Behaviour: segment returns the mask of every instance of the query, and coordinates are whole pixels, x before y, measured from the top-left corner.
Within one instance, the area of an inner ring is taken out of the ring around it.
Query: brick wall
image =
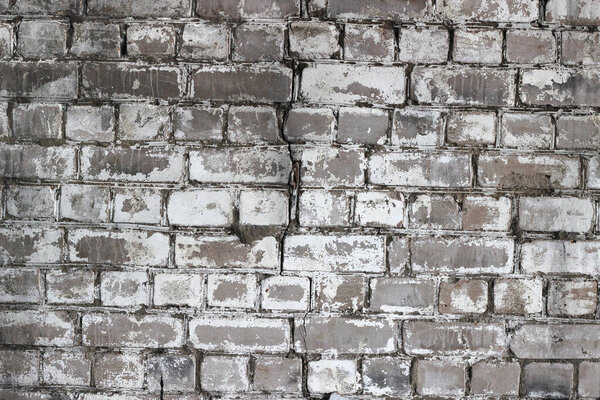
[[[600,271],[598,208],[600,181],[600,0],[0,0],[0,262],[0,400],[163,400],[238,399],[483,397],[600,398],[600,336],[597,281]]]

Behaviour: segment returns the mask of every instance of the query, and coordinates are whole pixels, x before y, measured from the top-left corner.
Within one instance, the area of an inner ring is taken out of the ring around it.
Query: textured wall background
[[[600,338],[597,281],[600,271],[597,206],[600,183],[600,31],[600,0],[36,0],[0,0],[0,174],[2,178],[0,244],[0,398],[11,400],[256,399],[321,398],[335,392],[349,398],[399,397],[600,397]]]

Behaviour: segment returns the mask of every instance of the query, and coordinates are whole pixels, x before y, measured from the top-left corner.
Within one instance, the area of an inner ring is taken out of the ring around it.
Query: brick
[[[594,362],[585,361],[579,364],[578,394],[583,397],[596,397],[600,396],[600,388],[597,383],[600,376],[600,363]]]
[[[437,5],[438,10],[444,17],[458,22],[467,21],[483,21],[506,22],[516,23],[517,22],[530,22],[538,19],[538,3],[525,0],[499,0],[492,3],[474,3],[467,0],[450,0]]]
[[[282,60],[284,56],[284,34],[285,26],[282,24],[271,24],[245,23],[235,28],[233,35],[233,61],[257,62],[278,61]]]
[[[596,156],[592,156],[589,160],[587,170],[587,186],[590,188],[600,188],[600,158]]]
[[[464,153],[450,152],[431,153],[433,152],[396,151],[398,152],[377,152],[371,155],[368,161],[368,178],[370,183],[391,186],[425,186],[448,187],[468,187],[470,183],[470,156]]]
[[[402,195],[396,192],[362,192],[356,194],[355,201],[354,217],[357,224],[361,226],[380,227],[402,227],[404,219],[404,199]]]
[[[488,297],[488,285],[486,281],[475,279],[462,279],[455,282],[441,282],[439,289],[439,309],[440,313],[449,314],[481,314],[487,311]]]
[[[270,107],[234,106],[229,109],[227,132],[227,137],[231,142],[243,144],[264,143],[275,143],[279,141],[279,130],[278,121],[275,109]]]
[[[428,396],[434,395],[449,396],[462,396],[465,391],[465,381],[466,373],[464,364],[449,360],[417,360],[416,365],[416,390],[418,394]]]
[[[502,61],[502,49],[503,39],[501,30],[494,30],[467,28],[460,28],[455,30],[454,35],[453,60],[460,63],[500,64]]]
[[[411,321],[404,324],[403,335],[404,347],[407,354],[416,355],[454,355],[459,354],[476,356],[491,355],[499,356],[505,353],[509,342],[502,323],[478,323]]]
[[[237,236],[194,236],[181,234],[176,236],[175,243],[175,264],[179,266],[213,268],[276,269],[279,264],[279,255],[278,244],[274,237],[266,237],[247,244],[241,243]]]
[[[198,308],[202,306],[203,300],[203,294],[204,278],[200,275],[194,275],[175,273],[157,273],[154,277],[154,297],[153,302],[155,306],[169,306],[192,307]]]
[[[515,70],[511,69],[482,68],[472,67],[449,67],[443,66],[431,67],[415,66],[411,76],[412,83],[410,97],[422,104],[486,106],[512,106],[515,101]]]
[[[159,148],[135,148],[113,147],[108,148],[87,146],[81,149],[81,173],[84,179],[90,180],[107,181],[113,180],[135,182],[178,182],[182,178],[184,163],[182,149],[175,147],[163,149]]]
[[[425,273],[435,273],[446,272],[470,274],[483,273],[510,273],[513,268],[513,259],[514,243],[512,239],[504,238],[463,237],[453,238],[419,237],[411,239],[410,245],[411,253],[411,263],[414,271]]]
[[[127,188],[119,189],[114,190],[114,207],[113,222],[157,224],[161,222],[161,210],[162,198],[160,190],[140,188]]]
[[[418,280],[403,278],[375,278],[370,281],[370,310],[387,313],[423,313],[428,314],[433,312],[435,293],[435,282],[426,280]]]
[[[587,115],[583,116],[573,115],[564,115],[559,118],[556,123],[557,127],[556,147],[562,149],[576,149],[597,148],[600,144],[600,128],[598,125],[598,117],[594,115]]]
[[[47,147],[43,147],[35,145],[14,145],[4,144],[0,150],[0,175],[6,178],[35,179],[44,179],[55,180],[76,178],[76,169],[75,160],[76,154],[74,148],[62,146]]]
[[[249,101],[262,102],[285,102],[291,100],[292,70],[284,67],[272,65],[214,65],[200,68],[193,74],[192,83],[193,92],[192,97],[197,100]]]
[[[62,126],[63,108],[58,104],[29,103],[27,104],[19,104],[14,107],[12,111],[13,125],[13,136],[17,140],[57,139],[61,139],[62,133]]]
[[[233,196],[229,190],[198,189],[196,190],[174,191],[170,193],[167,206],[167,214],[170,224],[182,226],[228,226],[232,224],[233,220]]]
[[[230,274],[224,275],[217,275],[209,274],[207,281],[207,304],[211,307],[219,307],[239,309],[247,308],[248,309],[254,309],[258,296],[257,281],[256,276],[251,274],[237,275]]]
[[[140,305],[144,305],[148,304],[148,290],[149,284],[148,275],[143,271],[106,271],[101,273],[100,278],[100,293],[101,301],[104,306],[132,307]]]
[[[550,398],[568,398],[571,394],[571,390],[574,372],[574,366],[571,364],[557,363],[531,363],[524,366],[524,383],[526,395],[533,397]]]
[[[101,388],[141,389],[144,382],[144,370],[142,357],[140,353],[134,352],[128,352],[116,353],[105,352],[96,354],[93,367],[94,369],[94,378],[95,386]]]
[[[169,251],[169,238],[167,234],[160,232],[126,230],[122,231],[110,231],[79,229],[69,230],[68,241],[70,251],[69,260],[73,262],[99,263],[143,265],[166,265]]]
[[[407,107],[395,111],[393,118],[393,129],[391,139],[392,145],[409,146],[442,146],[443,134],[445,127],[444,120],[444,116],[441,112],[433,110],[418,109]]]
[[[119,107],[119,124],[118,135],[119,139],[126,141],[148,141],[152,140],[157,141],[166,140],[169,134],[170,128],[170,112],[168,106],[145,104],[124,104]]]
[[[331,109],[323,108],[294,108],[289,111],[286,118],[283,133],[286,140],[293,143],[318,142],[328,143],[332,142],[336,121],[333,113]]]
[[[60,57],[66,55],[67,32],[69,28],[68,24],[62,21],[42,20],[25,20],[19,24],[17,48],[17,52],[24,58],[47,58]]]
[[[339,33],[335,24],[331,23],[306,21],[307,22],[295,22],[290,25],[289,32],[289,47],[290,55],[302,59],[320,59],[335,58],[339,57],[340,49],[338,44],[339,40]]]
[[[308,278],[304,277],[280,276],[271,276],[262,280],[261,285],[261,307],[266,310],[285,311],[305,311],[309,308],[310,290],[310,282]]]
[[[4,228],[0,228],[0,260],[4,263],[56,263],[61,260],[63,244],[63,231],[59,229],[36,227],[8,227]]]
[[[331,236],[325,235],[288,235],[284,242],[283,271],[322,272],[383,272],[385,268],[385,246],[383,237],[362,235]]]
[[[208,356],[203,359],[201,372],[202,388],[208,391],[241,392],[248,390],[249,385],[248,374],[248,357],[235,357],[213,356]]]
[[[455,198],[449,195],[436,195],[420,194],[415,196],[410,202],[409,214],[410,222],[409,226],[414,228],[429,229],[460,229],[460,211],[459,206]]]
[[[548,289],[548,302],[547,306],[548,314],[552,316],[563,317],[582,317],[594,315],[597,308],[597,303],[598,289],[596,281],[560,281],[556,280],[550,282]]]
[[[10,136],[10,131],[8,113],[8,102],[0,102],[0,137],[6,137]]]
[[[532,231],[555,231],[578,232],[587,232],[592,228],[594,220],[594,205],[591,199],[587,198],[564,197],[560,198],[538,197],[521,197],[519,200],[519,228]]]
[[[579,184],[579,160],[574,157],[563,155],[506,154],[497,154],[486,153],[479,155],[477,163],[478,167],[478,175],[477,179],[480,186],[485,187],[495,187],[505,189],[521,188],[540,189],[576,188]]]
[[[166,315],[150,315],[120,314],[114,313],[110,314],[95,313],[82,315],[82,337],[84,346],[101,347],[129,347],[174,348],[183,345],[184,337],[183,320]]]
[[[542,312],[543,306],[543,298],[542,294],[543,288],[543,281],[535,279],[496,279],[494,282],[494,311],[498,314],[523,315],[530,314],[538,314]]]
[[[295,347],[298,352],[344,354],[377,354],[393,352],[395,348],[395,336],[398,334],[396,324],[392,321],[385,319],[363,319],[316,317],[311,316],[301,320],[296,320],[294,328]]]
[[[521,267],[525,273],[532,273],[537,272],[545,274],[558,274],[573,273],[590,275],[598,273],[599,268],[596,261],[600,254],[600,243],[594,241],[534,240],[530,242],[523,243],[521,251]]]
[[[289,200],[286,192],[275,190],[242,190],[240,194],[238,207],[239,211],[239,223],[245,225],[265,226],[272,225],[287,225],[289,217]]]
[[[201,17],[236,19],[284,19],[288,17],[299,15],[299,4],[292,0],[286,0],[278,1],[275,5],[269,0],[258,0],[247,3],[241,0],[218,0],[210,2],[198,2],[196,5],[196,13]]]
[[[461,145],[494,145],[496,138],[496,117],[494,112],[454,112],[449,114],[447,121],[447,141],[454,144]]]
[[[550,63],[555,61],[556,57],[556,41],[551,31],[535,30],[519,30],[515,29],[506,31],[506,60],[511,63],[524,63],[529,64]]]
[[[5,194],[6,204],[6,211],[7,217],[12,217],[16,219],[53,219],[54,215],[55,192],[51,186],[9,186],[6,190]]]
[[[0,303],[36,303],[40,301],[40,279],[37,270],[33,269],[17,269],[9,268],[0,270]]]
[[[327,13],[328,17],[347,19],[380,19],[397,21],[401,21],[423,18],[425,18],[431,7],[429,2],[425,0],[418,0],[414,1],[408,0],[387,0],[381,1],[375,4],[365,4],[364,2],[356,0],[351,1],[343,0],[333,0],[328,2]]]
[[[159,24],[133,24],[127,27],[127,55],[135,57],[140,57],[161,58],[172,57],[175,55],[176,41],[177,39],[175,27],[171,25]]]
[[[67,107],[66,115],[65,134],[68,139],[85,142],[111,142],[114,138],[114,134],[115,118],[113,106],[102,106],[98,107],[92,106],[83,106],[75,105]]]
[[[17,3],[11,4],[8,2],[2,2],[2,8],[10,14],[33,15],[77,15],[83,10],[79,0],[63,0],[48,2],[41,2],[34,0],[22,0]]]
[[[74,352],[53,351],[44,353],[43,360],[43,373],[42,378],[45,384],[64,385],[89,385],[91,378],[91,358],[84,353]]]
[[[195,384],[196,367],[194,358],[186,355],[160,355],[148,359],[148,375],[147,379],[148,383],[148,388],[150,392],[175,392],[189,392],[194,390]]]
[[[71,49],[71,53],[76,56],[82,58],[95,57],[99,58],[114,59],[119,58],[121,54],[120,33],[119,25],[110,23],[83,21],[85,22],[73,24],[73,35]]]
[[[496,198],[488,196],[483,196],[469,195],[464,198],[462,205],[463,216],[462,217],[462,227],[466,230],[507,231],[510,229],[512,213],[511,211],[512,201],[509,197],[505,196]]]
[[[120,63],[85,63],[82,70],[82,92],[84,97],[104,99],[127,99],[150,98],[177,99],[182,96],[185,84],[185,75],[181,67],[172,66],[148,66]]]
[[[371,66],[336,64],[309,64],[302,72],[300,96],[307,101],[311,102],[345,104],[352,104],[359,102],[378,104],[402,104],[405,99],[405,72],[403,67],[393,66]]]
[[[119,0],[91,0],[88,4],[87,11],[89,15],[119,18],[124,17],[136,17],[145,18],[160,17],[164,18],[175,17],[185,17],[190,15],[190,2],[185,0],[171,0],[164,2],[158,2],[150,0],[133,0],[123,5]]]
[[[395,45],[395,36],[393,30],[377,26],[358,24],[346,24],[344,32],[344,58],[347,60],[354,60],[384,62],[390,62],[394,61]]]
[[[254,359],[254,389],[260,391],[275,391],[297,393],[301,391],[302,381],[302,360],[294,358],[269,357],[261,356]]]
[[[600,9],[598,0],[590,0],[586,2],[578,3],[576,7],[570,7],[569,3],[556,0],[550,0],[546,6],[546,12],[545,19],[551,23],[555,23],[571,25],[579,25],[583,26],[590,25],[597,25],[600,21]]]
[[[511,113],[502,114],[502,124],[500,140],[500,145],[504,147],[524,149],[528,148],[537,149],[546,149],[551,148],[553,127],[551,119],[549,115],[541,114]]]
[[[510,347],[513,353],[519,358],[552,359],[578,359],[597,358],[600,353],[600,344],[597,326],[586,324],[574,324],[570,325],[554,324],[525,324],[516,331],[513,335]]]
[[[444,29],[408,26],[400,29],[398,58],[401,62],[425,64],[445,63],[448,58],[449,46],[449,35],[448,30]]]
[[[561,53],[562,57],[561,59],[563,64],[570,65],[591,65],[600,63],[600,51],[598,51],[598,46],[600,43],[600,35],[596,32],[562,31],[561,35],[562,47]]]
[[[10,58],[13,53],[13,27],[9,24],[0,24],[0,58]]]
[[[0,96],[5,97],[32,97],[50,99],[50,98],[65,99],[76,99],[78,90],[77,65],[74,63],[61,63],[17,62],[0,62],[0,76],[11,76],[15,79],[4,79],[0,80]]]
[[[61,186],[61,195],[59,211],[60,217],[63,219],[86,222],[107,222],[109,217],[109,201],[110,193],[109,188],[89,185],[72,185],[70,184]]]
[[[299,212],[299,225],[308,227],[329,226],[348,226],[350,223],[350,199],[348,195],[345,191],[327,191],[315,189],[317,190],[306,190],[301,192],[298,202]]]
[[[494,396],[517,396],[519,392],[520,374],[521,369],[517,362],[506,362],[498,363],[481,361],[476,363],[472,366],[471,389],[471,394]]]
[[[379,358],[370,358],[363,361],[363,380],[365,393],[378,396],[409,395],[411,390],[409,382],[410,368],[410,360],[392,357],[383,357]]]
[[[383,144],[387,141],[388,121],[388,112],[384,110],[359,108],[344,107],[339,110],[338,119],[339,117],[337,141],[340,143],[353,144]]]
[[[210,60],[223,61],[227,59],[229,51],[229,30],[226,25],[222,24],[204,23],[191,23],[185,25],[183,29],[181,48],[179,52],[179,57],[187,59]]]
[[[588,69],[584,70],[580,70],[565,68],[548,68],[546,69],[527,69],[522,72],[519,91],[522,102],[529,105],[575,106],[596,106],[600,105],[600,98],[594,89],[600,85],[600,70]]]
[[[347,312],[354,313],[362,310],[365,303],[367,288],[367,280],[364,276],[348,275],[324,275],[315,277],[315,297],[316,309],[328,312]]]
[[[357,369],[356,361],[350,360],[321,360],[317,361],[312,361],[308,363],[308,391],[315,394],[320,393],[327,393],[336,392],[342,394],[346,394],[357,393],[360,389],[360,375]]]
[[[90,304],[94,302],[95,296],[94,292],[95,278],[95,273],[90,270],[72,269],[67,271],[51,270],[46,273],[46,290],[47,302],[51,304]]]
[[[173,112],[173,130],[175,139],[183,141],[219,141],[223,139],[223,110],[219,108],[189,107],[176,107]]]
[[[364,185],[364,170],[366,166],[364,151],[360,149],[352,148],[316,147],[307,148],[303,149],[300,158],[301,162],[300,177],[304,187],[360,186]]]
[[[206,148],[190,151],[189,156],[190,179],[206,183],[253,183],[276,184],[287,184],[292,167],[288,148],[284,146],[273,146],[266,148],[253,148],[249,147],[241,148],[228,147],[222,148]]]
[[[189,339],[193,347],[204,350],[232,353],[275,352],[288,352],[290,344],[290,329],[288,321],[283,319],[261,318],[245,316],[235,318],[203,316],[191,319],[189,325]],[[222,339],[225,334],[228,339],[225,343]]]
[[[35,351],[24,351],[5,349],[7,350],[0,350],[0,383],[12,386],[25,385],[37,385],[39,378],[38,372],[40,360],[39,352]]]
[[[410,255],[409,253],[410,249],[408,237],[404,237],[394,236],[391,240],[387,247],[388,258],[388,262],[390,267],[390,271],[392,275],[398,275],[404,273],[408,267]]]
[[[2,326],[2,340],[3,344],[46,346],[72,346],[74,343],[74,322],[69,312],[65,311],[53,311],[49,310],[39,311],[31,310],[5,311],[0,312],[0,326]]]

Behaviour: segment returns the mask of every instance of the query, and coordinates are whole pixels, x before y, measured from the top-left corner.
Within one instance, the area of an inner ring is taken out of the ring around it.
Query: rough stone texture
[[[0,0],[0,377],[0,400],[312,400],[600,398],[600,333],[598,318],[600,159],[600,0]]]

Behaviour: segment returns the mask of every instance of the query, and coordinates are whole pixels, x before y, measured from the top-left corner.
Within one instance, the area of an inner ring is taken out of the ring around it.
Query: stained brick
[[[46,384],[57,385],[89,385],[91,378],[91,359],[85,353],[77,352],[52,351],[44,353],[43,362],[43,380]]]
[[[65,311],[48,311],[21,310],[19,311],[4,311],[0,313],[0,324],[2,327],[2,340],[4,344],[47,346],[63,346],[68,347],[74,345],[74,321],[69,313]]]
[[[515,63],[527,63],[531,64],[546,63],[550,63],[554,61],[556,57],[556,41],[552,32],[539,30],[515,30],[506,31],[506,58],[508,62]]]
[[[275,357],[257,357],[254,363],[254,389],[261,391],[276,391],[297,393],[301,390],[302,362],[300,359],[294,359]]]
[[[0,96],[7,97],[33,97],[44,98],[73,99],[77,97],[77,90],[78,80],[76,63],[49,63],[21,62],[0,62],[0,76],[3,77],[0,81]],[[6,77],[12,77],[8,80]]]
[[[331,17],[353,19],[378,19],[393,20],[397,21],[402,20],[407,20],[425,17],[431,6],[427,0],[385,0],[372,5],[368,5],[358,0],[346,1],[348,0],[333,0],[328,3],[327,12],[327,16]]]
[[[275,5],[269,0],[256,0],[251,2],[247,2],[240,0],[217,0],[209,2],[201,1],[196,4],[196,12],[200,17],[219,18],[238,19],[242,18],[247,19],[282,19],[292,16],[299,15],[299,4],[292,0],[286,0],[278,1]]]
[[[0,260],[6,263],[14,262],[19,263],[55,263],[61,260],[63,244],[63,230],[52,228],[26,227],[4,227],[0,229]]]
[[[0,271],[0,302],[5,303],[37,303],[40,299],[40,280],[37,269],[13,269],[11,268]]]
[[[115,24],[100,22],[92,22],[87,21],[80,23],[73,24],[73,35],[71,49],[71,53],[79,57],[117,58],[121,55],[120,34],[119,25]]]
[[[533,397],[550,398],[568,398],[571,394],[571,390],[574,372],[574,367],[572,364],[558,363],[531,363],[524,366],[524,383],[526,395]]]
[[[548,274],[563,274],[574,273],[591,275],[598,273],[599,268],[596,261],[600,254],[600,243],[593,241],[536,240],[523,244],[521,250],[521,268],[527,273],[531,273],[538,272]]]
[[[485,362],[486,361],[477,363],[472,366],[471,389],[472,394],[480,395],[503,396],[515,396],[519,394],[520,372],[520,367],[518,363],[514,362],[501,363]]]
[[[395,38],[393,30],[382,27],[359,24],[346,24],[344,32],[344,58],[347,60],[355,60],[385,62],[394,61],[395,42]]]
[[[413,63],[430,64],[443,63],[448,59],[449,39],[449,34],[447,30],[443,29],[419,27],[408,26],[400,30],[399,45],[399,53],[398,55],[399,61]]]
[[[339,50],[339,33],[335,24],[331,23],[308,22],[295,22],[290,25],[289,34],[290,54],[301,59],[309,59],[332,58],[338,54]]]
[[[588,324],[574,324],[570,325],[556,324],[525,324],[515,332],[510,347],[513,353],[519,358],[554,359],[575,359],[596,358],[600,352],[600,341],[597,326]]]
[[[552,23],[557,23],[571,25],[579,25],[583,26],[590,25],[597,25],[600,21],[600,9],[598,0],[588,0],[590,1],[580,3],[577,7],[570,7],[569,3],[557,0],[550,0],[546,6],[546,20]]]
[[[62,126],[63,108],[57,104],[31,103],[27,104],[17,105],[12,111],[13,125],[13,136],[18,140],[56,139],[61,139],[62,133]]]
[[[94,362],[94,380],[96,387],[105,388],[141,389],[143,385],[143,380],[144,370],[142,362],[142,354],[129,351],[121,353],[101,353],[97,354]]]
[[[179,52],[179,56],[186,59],[211,60],[217,60],[222,61],[227,59],[229,51],[229,31],[225,24],[197,23],[187,24],[183,27],[182,39],[182,44]]]
[[[4,144],[0,150],[0,174],[4,177],[8,178],[37,179],[48,179],[52,180],[69,179],[74,178],[76,173],[75,156],[76,156],[74,148],[63,146],[47,147],[43,147],[35,145],[12,145]]]
[[[519,201],[519,227],[524,230],[543,231],[586,232],[590,230],[593,224],[594,214],[594,205],[590,198],[580,198],[568,197],[558,198],[536,197],[521,197]]]
[[[141,17],[185,17],[190,15],[190,2],[185,0],[171,0],[164,2],[158,2],[150,0],[133,0],[123,4],[117,0],[90,0],[87,9],[89,15],[96,16],[113,17],[117,18],[130,16]]]
[[[60,57],[65,55],[67,50],[66,46],[67,38],[68,24],[60,21],[30,20],[20,22],[19,29],[17,47],[17,51],[23,58],[47,58]]]
[[[271,24],[246,23],[237,27],[234,32],[233,45],[233,60],[238,61],[258,62],[261,61],[278,61],[284,58],[284,25]]]
[[[301,169],[300,171],[301,179],[305,187],[359,186],[363,186],[365,177],[364,170],[366,166],[364,151],[360,149],[352,148],[316,147],[308,147],[303,149],[300,156],[301,164]]]
[[[466,373],[464,365],[455,361],[449,360],[418,360],[416,364],[416,375],[417,385],[416,389],[418,394],[428,396],[434,395],[449,396],[463,396],[465,389],[465,382]]]
[[[388,313],[432,313],[434,307],[435,289],[435,285],[433,281],[423,280],[416,280],[401,278],[377,278],[370,281],[370,310]]]
[[[459,28],[454,33],[453,60],[460,63],[500,64],[502,61],[502,47],[503,39],[501,30],[489,30],[469,28]]]
[[[522,72],[519,91],[521,100],[526,104],[530,105],[575,106],[596,106],[600,105],[600,94],[599,96],[596,89],[600,84],[600,71],[596,69],[588,69],[582,70],[566,68],[548,68],[546,69],[529,69]]]
[[[445,17],[459,22],[466,21],[524,22],[530,22],[538,19],[538,3],[526,0],[497,0],[491,3],[474,3],[467,0],[450,0],[443,3],[437,4],[438,10]]]
[[[127,54],[136,57],[154,57],[156,58],[171,57],[175,56],[176,40],[177,40],[175,27],[170,25],[163,25],[155,24],[151,25],[143,24],[133,24],[127,28]]]

